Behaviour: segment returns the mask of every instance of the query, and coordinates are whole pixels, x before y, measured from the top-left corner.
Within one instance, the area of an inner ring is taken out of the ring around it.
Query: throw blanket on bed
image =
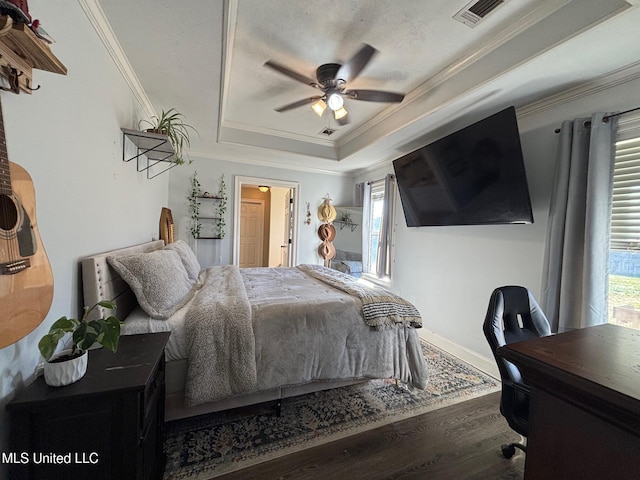
[[[255,344],[251,316],[251,308],[239,269],[235,266],[218,266],[206,268],[202,286],[188,310],[185,319],[185,327],[189,360],[185,388],[185,404],[191,406],[245,392],[252,390],[256,384]]]
[[[410,326],[416,328],[421,328],[422,324],[421,316],[413,304],[381,287],[375,286],[370,287],[363,284],[356,278],[338,271],[317,265],[300,265],[296,267],[309,275],[329,285],[358,298],[362,301],[362,312],[367,325],[380,329],[402,326]]]

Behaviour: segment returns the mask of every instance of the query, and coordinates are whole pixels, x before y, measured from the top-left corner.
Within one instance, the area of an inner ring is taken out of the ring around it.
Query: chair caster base
[[[515,453],[516,449],[517,448],[521,450],[526,453],[526,446],[520,443],[514,443],[516,442],[509,444],[504,444],[501,446],[501,450],[504,457],[508,459],[512,457]]]

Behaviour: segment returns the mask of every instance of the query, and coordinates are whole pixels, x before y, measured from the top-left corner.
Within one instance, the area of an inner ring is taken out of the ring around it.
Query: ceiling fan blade
[[[403,101],[405,95],[400,93],[374,90],[350,90],[343,93],[354,100],[378,102],[399,103]]]
[[[375,48],[365,43],[360,50],[347,62],[341,66],[336,75],[336,79],[341,79],[348,82],[356,78],[359,74],[369,62],[373,56],[378,52]]]
[[[284,66],[270,60],[264,63],[264,65],[273,69],[293,79],[311,86],[316,88],[317,84],[316,81],[311,78],[296,72]]]
[[[297,108],[303,106],[307,105],[316,101],[323,98],[322,96],[315,96],[307,98],[274,109],[278,112],[282,112]]]

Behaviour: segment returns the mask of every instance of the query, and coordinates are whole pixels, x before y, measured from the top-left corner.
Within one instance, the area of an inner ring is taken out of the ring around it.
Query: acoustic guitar
[[[4,348],[22,338],[35,329],[45,318],[50,308],[53,296],[53,277],[50,265],[37,228],[35,205],[35,193],[31,177],[25,169],[8,160],[2,111],[0,106],[0,348]]]

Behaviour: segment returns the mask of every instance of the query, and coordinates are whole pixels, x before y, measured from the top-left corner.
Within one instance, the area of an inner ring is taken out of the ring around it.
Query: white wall
[[[213,263],[230,264],[232,260],[234,177],[239,176],[254,177],[292,182],[298,182],[300,186],[300,204],[297,214],[299,227],[298,234],[298,263],[322,264],[322,260],[316,251],[321,242],[316,232],[321,223],[317,216],[317,209],[322,202],[322,198],[329,193],[335,204],[351,202],[353,195],[353,180],[349,177],[320,174],[275,168],[228,161],[195,158],[192,164],[170,170],[169,203],[176,228],[176,237],[191,243],[189,228],[188,196],[190,189],[190,178],[196,170],[201,188],[212,193],[217,192],[220,176],[224,173],[227,186],[228,206],[226,217],[226,235],[224,239],[212,241],[200,240],[197,249],[210,248],[216,252]],[[305,225],[306,201],[310,202],[312,216],[310,225]],[[199,251],[199,260],[205,258],[203,252]]]
[[[407,228],[398,196],[396,205],[395,259],[393,277],[393,290],[404,296],[415,304],[423,316],[425,328],[420,332],[427,339],[432,332],[493,363],[481,326],[486,313],[489,297],[495,287],[511,284],[524,285],[531,289],[539,300],[540,294],[544,246],[557,142],[556,130],[563,120],[589,115],[597,111],[619,111],[639,106],[640,79],[600,90],[590,95],[576,95],[575,100],[562,102],[519,118],[519,126],[534,215],[534,225],[433,227]],[[356,181],[374,180],[393,170],[390,166],[359,176]]]
[[[30,0],[29,5],[31,15],[42,20],[46,30],[57,40],[51,49],[68,69],[68,76],[62,76],[34,70],[35,83],[42,87],[31,95],[1,92],[9,159],[22,166],[31,174],[36,192],[38,226],[54,274],[54,299],[49,313],[41,325],[26,337],[0,351],[0,451],[6,451],[4,404],[31,378],[40,359],[36,343],[54,321],[62,315],[77,315],[82,304],[79,258],[88,254],[151,240],[152,233],[157,235],[160,210],[167,200],[168,174],[149,181],[131,164],[122,162],[122,137],[120,127],[134,128],[141,115],[139,106],[94,31],[76,0]]]

